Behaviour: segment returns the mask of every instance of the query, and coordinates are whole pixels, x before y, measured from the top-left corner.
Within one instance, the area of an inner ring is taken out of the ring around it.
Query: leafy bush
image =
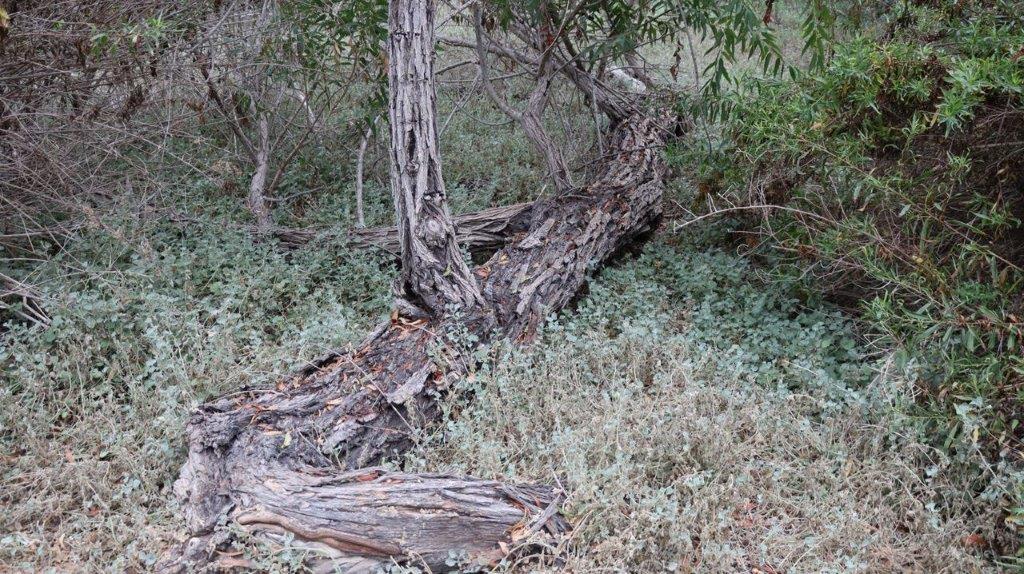
[[[1022,435],[1021,387],[1024,382],[1024,245],[1021,241],[1023,209],[1020,143],[1024,138],[1024,62],[1018,55],[1024,40],[1019,11],[1009,4],[993,6],[941,2],[908,6],[892,23],[883,38],[857,37],[838,45],[827,68],[791,82],[750,80],[745,91],[728,97],[724,106],[731,112],[722,127],[724,142],[703,170],[698,200],[721,205],[761,233],[765,243],[748,239],[781,276],[808,276],[839,301],[859,306],[880,348],[898,348],[897,367],[916,367],[920,426],[937,446],[967,456],[981,448],[996,462],[1019,465],[1017,446]],[[1020,524],[1022,515],[1011,509],[1008,524]],[[696,146],[677,159],[692,162]]]

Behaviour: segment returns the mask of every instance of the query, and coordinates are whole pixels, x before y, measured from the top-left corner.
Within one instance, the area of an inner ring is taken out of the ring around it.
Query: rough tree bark
[[[436,106],[433,71],[434,59],[434,4],[432,0],[390,0],[389,5],[388,73],[389,87],[389,112],[391,139],[391,181],[402,260],[401,277],[395,288],[399,303],[408,310],[418,309],[426,315],[444,313],[447,307],[472,308],[482,303],[480,292],[458,247],[442,176],[435,110]]]
[[[486,209],[457,216],[453,219],[457,242],[464,249],[475,255],[495,250],[503,246],[515,235],[528,230],[534,207],[534,203],[523,203]],[[378,227],[354,230],[348,237],[348,246],[363,248],[375,247],[397,255],[400,251],[397,227]],[[301,241],[302,237],[296,236],[292,240]]]
[[[375,496],[350,505],[359,482],[350,472],[406,450],[421,430],[441,415],[437,400],[471,369],[470,350],[501,338],[520,343],[531,339],[544,318],[568,304],[600,263],[655,225],[661,213],[664,165],[660,155],[662,131],[653,119],[635,115],[620,123],[609,144],[613,153],[602,175],[588,187],[534,205],[530,230],[474,270],[485,303],[463,316],[409,316],[396,312],[351,353],[331,353],[271,389],[244,389],[201,406],[188,425],[189,457],[175,486],[192,537],[170,569],[185,569],[210,557],[213,548],[227,536],[218,525],[223,519],[254,532],[270,535],[288,532],[300,543],[317,550],[325,563],[354,570],[414,554],[435,570],[444,570],[445,553],[413,533],[439,529],[448,531],[447,550],[466,552],[470,558],[487,558],[522,525],[540,521],[551,532],[565,527],[538,510],[556,501],[553,491],[531,486],[537,501],[529,508],[514,502],[522,493],[508,487],[450,478],[462,485],[454,490],[422,477],[421,497],[411,502],[391,486],[421,479],[379,477]],[[476,521],[482,501],[461,496],[462,488],[476,489],[503,517],[484,533]],[[368,528],[399,507],[404,527]],[[477,337],[472,345],[450,334],[465,330]],[[506,506],[520,507],[517,515]]]

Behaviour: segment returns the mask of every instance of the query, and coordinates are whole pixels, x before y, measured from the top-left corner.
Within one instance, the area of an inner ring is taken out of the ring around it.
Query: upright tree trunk
[[[269,167],[270,144],[268,119],[266,113],[260,113],[258,119],[259,139],[253,152],[253,158],[255,169],[251,179],[247,203],[255,219],[257,233],[261,236],[266,235],[273,227],[270,210],[266,196],[266,190]]]
[[[433,78],[435,9],[433,0],[391,0],[389,4],[389,110],[391,137],[391,183],[401,250],[402,270],[396,291],[401,305],[407,311],[418,309],[425,315],[440,315],[448,306],[471,308],[482,302],[480,291],[458,247],[442,178],[435,109],[435,92]]]
[[[373,133],[373,128],[377,121],[376,116],[367,128],[360,140],[357,154],[356,177],[356,203],[357,227],[361,228],[365,228],[364,199],[364,176],[365,156],[369,140]]]

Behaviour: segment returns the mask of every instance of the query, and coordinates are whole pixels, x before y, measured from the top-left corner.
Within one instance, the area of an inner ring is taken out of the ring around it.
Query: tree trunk
[[[365,227],[364,202],[364,164],[365,156],[369,140],[373,133],[374,126],[378,118],[375,117],[367,128],[360,140],[357,153],[356,178],[356,190],[355,188],[356,200],[357,225],[360,229]]]
[[[594,268],[656,224],[661,212],[664,166],[661,156],[662,130],[650,117],[634,116],[620,122],[610,144],[611,158],[602,175],[590,186],[533,206],[529,232],[493,255],[472,277],[486,303],[468,310],[465,315],[407,316],[396,312],[351,353],[331,353],[271,389],[244,389],[201,406],[188,425],[189,457],[174,488],[193,537],[167,569],[195,568],[224,537],[224,520],[263,535],[293,534],[296,543],[322,551],[325,560],[345,571],[360,571],[355,565],[419,556],[434,572],[448,569],[433,538],[407,535],[427,529],[447,533],[443,544],[485,560],[516,535],[507,522],[542,524],[552,533],[566,528],[551,512],[538,510],[554,501],[549,490],[533,487],[539,498],[531,507],[510,503],[498,495],[516,490],[459,479],[472,493],[434,481],[436,477],[401,478],[425,486],[421,496],[411,503],[400,487],[382,489],[370,498],[359,497],[359,481],[348,470],[374,464],[407,448],[424,428],[441,416],[437,400],[473,368],[472,352],[499,337],[520,343],[531,340],[542,321],[575,297]],[[405,532],[387,518],[397,509],[412,517]],[[477,521],[483,507],[500,516],[485,530]],[[507,507],[516,505],[519,517]]]
[[[400,304],[407,309],[419,309],[423,315],[439,315],[449,307],[472,308],[483,302],[479,289],[458,247],[442,178],[435,109],[435,92],[433,80],[434,46],[434,0],[390,0],[389,5],[388,73],[389,85],[389,112],[391,136],[391,181],[402,260],[401,277],[396,290]]]
[[[260,113],[258,121],[259,139],[254,150],[254,173],[251,179],[247,203],[255,219],[257,233],[261,236],[265,235],[274,227],[266,197],[266,187],[269,168],[269,158],[270,148],[268,119],[266,113]]]

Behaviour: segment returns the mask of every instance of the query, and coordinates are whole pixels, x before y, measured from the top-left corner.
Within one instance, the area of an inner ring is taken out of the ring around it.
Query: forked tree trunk
[[[395,313],[351,353],[331,353],[271,389],[244,389],[203,405],[188,424],[189,457],[174,488],[192,537],[164,565],[164,570],[190,571],[209,560],[230,535],[227,525],[311,551],[309,562],[321,571],[368,572],[395,561],[409,561],[435,572],[449,570],[452,553],[481,564],[503,556],[509,544],[543,531],[556,536],[568,528],[556,513],[558,498],[552,488],[510,485],[461,477],[397,474],[366,467],[403,451],[442,413],[437,400],[473,369],[474,351],[498,338],[519,342],[531,340],[544,318],[567,305],[597,265],[654,225],[660,215],[664,168],[661,132],[654,119],[631,116],[618,125],[605,172],[590,186],[532,206],[528,231],[471,273],[461,255],[446,200],[438,153],[432,79],[434,14],[432,0],[390,0],[389,70],[392,180],[402,267]]]
[[[522,111],[517,110],[498,93],[490,78],[490,67],[488,61],[489,38],[484,31],[483,20],[483,8],[476,4],[473,9],[474,17],[475,46],[481,82],[486,93],[498,108],[517,123],[545,161],[549,176],[554,184],[556,192],[563,192],[571,188],[570,171],[561,151],[544,128],[543,118],[548,102],[552,82],[557,71],[551,58],[541,58],[537,64],[538,68],[534,80],[534,87],[527,98],[526,105]]]
[[[555,493],[542,487],[512,487],[453,477],[376,475],[377,471],[351,472],[404,451],[441,412],[437,400],[472,368],[472,351],[498,338],[518,343],[530,340],[543,320],[575,297],[590,274],[611,255],[654,226],[661,213],[664,166],[661,156],[662,131],[653,119],[635,115],[620,123],[613,135],[605,171],[593,184],[569,194],[533,205],[530,230],[499,251],[472,274],[485,303],[460,316],[412,317],[396,313],[350,353],[331,353],[271,389],[243,389],[203,405],[188,424],[189,457],[174,487],[193,538],[178,551],[177,560],[165,563],[168,570],[187,570],[210,558],[214,547],[226,538],[225,522],[267,537],[290,535],[294,545],[312,549],[324,567],[356,572],[412,556],[435,571],[445,571],[448,552],[463,553],[469,558],[489,560],[525,531],[561,532],[565,527],[551,511]]]

